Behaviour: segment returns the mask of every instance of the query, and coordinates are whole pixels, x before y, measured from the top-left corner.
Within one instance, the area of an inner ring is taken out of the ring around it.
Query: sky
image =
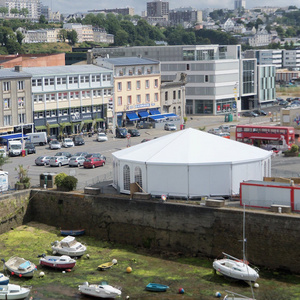
[[[47,5],[54,11],[58,11],[61,13],[67,13],[86,12],[93,9],[118,8],[130,7],[134,8],[136,14],[140,14],[141,12],[146,10],[146,3],[152,0],[128,0],[124,1],[114,0],[90,0],[86,1],[82,0],[41,0],[43,5]],[[173,9],[178,8],[183,6],[188,7],[190,6],[199,10],[209,8],[214,8],[219,9],[226,8],[233,9],[234,5],[234,0],[210,0],[208,7],[208,2],[203,0],[185,0],[183,5],[182,1],[169,0],[169,9]],[[288,0],[287,2],[280,0],[266,0],[263,2],[263,6],[278,6],[278,7],[294,5],[300,8],[299,0]],[[252,8],[258,6],[262,6],[261,0],[246,0],[246,8]]]

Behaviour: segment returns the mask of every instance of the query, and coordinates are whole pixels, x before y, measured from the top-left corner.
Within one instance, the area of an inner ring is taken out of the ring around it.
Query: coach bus
[[[266,150],[271,150],[275,151],[278,150],[285,151],[290,149],[295,142],[295,130],[293,127],[273,126],[246,125],[236,125],[236,141],[242,142],[262,148]]]

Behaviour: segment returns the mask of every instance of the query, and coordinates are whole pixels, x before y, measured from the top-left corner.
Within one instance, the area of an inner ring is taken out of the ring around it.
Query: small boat
[[[0,285],[7,285],[9,282],[9,278],[3,274],[1,272],[0,275]]]
[[[61,235],[66,236],[70,235],[71,236],[77,236],[84,235],[85,233],[85,229],[79,229],[77,230],[60,230],[61,234]]]
[[[102,271],[109,269],[114,265],[117,264],[117,260],[115,259],[114,259],[110,262],[104,263],[98,266],[98,269]]]
[[[146,286],[146,290],[148,291],[159,292],[165,292],[169,287],[169,286],[156,283],[150,283]]]
[[[70,256],[64,255],[57,257],[59,256],[50,256],[42,255],[42,257],[40,259],[40,265],[54,268],[61,269],[72,269],[76,264],[76,260],[71,258]]]
[[[101,284],[90,284],[87,282],[83,283],[83,284],[78,286],[80,292],[83,294],[99,298],[113,298],[120,297],[121,295],[121,290],[107,284],[107,282],[101,282]]]
[[[7,300],[12,300],[23,299],[27,298],[30,292],[30,289],[26,287],[22,287],[18,285],[12,284],[8,284],[6,285],[0,285],[0,299]]]
[[[81,256],[85,253],[87,249],[86,246],[82,245],[80,242],[76,241],[75,237],[71,236],[66,237],[60,241],[55,241],[52,246],[53,253],[55,254],[57,253],[61,255],[67,255],[72,257]]]
[[[254,298],[250,298],[246,296],[241,295],[233,292],[227,291],[226,292],[230,294],[224,295],[226,296],[222,299],[225,300],[255,300]]]
[[[34,273],[35,272],[37,268],[36,265],[28,260],[25,259],[17,256],[13,256],[7,261],[6,262],[3,258],[2,260],[4,263],[4,265],[12,275],[16,275],[20,277],[33,277]]]

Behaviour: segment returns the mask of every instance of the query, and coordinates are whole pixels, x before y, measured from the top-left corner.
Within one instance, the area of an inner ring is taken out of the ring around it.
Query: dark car
[[[73,138],[75,146],[82,145],[86,144],[85,143],[84,138],[83,140],[82,136],[76,136]]]
[[[136,129],[128,129],[128,133],[133,137],[135,137],[140,136],[140,132]]]
[[[25,149],[27,153],[27,154],[31,154],[36,153],[36,150],[34,144],[30,142],[26,142],[25,145]]]
[[[245,111],[247,112],[243,112],[242,115],[244,117],[258,117],[258,114],[255,113],[251,111]]]
[[[117,127],[116,130],[116,137],[119,138],[126,138],[128,133],[127,129],[125,128],[121,128]]]
[[[257,109],[258,110],[254,110],[252,111],[258,115],[265,116],[268,114],[265,112],[265,111]]]

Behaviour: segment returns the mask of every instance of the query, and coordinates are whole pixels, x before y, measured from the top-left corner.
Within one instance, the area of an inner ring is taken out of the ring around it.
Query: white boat
[[[12,275],[16,275],[20,277],[33,277],[34,273],[35,272],[37,268],[36,265],[28,260],[25,259],[17,256],[13,256],[7,261],[3,260],[1,261],[4,261],[4,265],[7,269]]]
[[[243,259],[239,259],[229,255],[223,252],[224,258],[220,259],[216,259],[213,263],[213,268],[218,272],[225,276],[236,280],[240,280],[245,281],[248,283],[255,282],[259,277],[258,270],[249,266],[249,264],[246,259],[245,254],[245,245],[246,241],[245,234],[245,208],[244,206],[243,219]]]
[[[107,284],[107,282],[103,282],[100,284],[90,284],[86,282],[81,285],[78,286],[80,292],[83,294],[99,298],[113,298],[120,297],[121,295],[121,290]]]
[[[241,295],[233,292],[227,291],[225,291],[229,294],[225,295],[226,296],[222,299],[225,300],[255,300],[254,298],[250,298],[246,296]]]
[[[0,275],[0,285],[7,285],[9,282],[9,278],[3,274],[1,272]]]
[[[58,256],[50,256],[42,255],[42,256],[40,259],[40,265],[54,268],[61,269],[72,269],[76,264],[76,260],[66,255]]]
[[[30,289],[26,287],[22,287],[18,285],[12,284],[9,284],[5,285],[0,285],[0,299],[9,300],[23,299],[27,298],[30,292]]]
[[[71,236],[66,237],[60,241],[55,241],[52,246],[52,249],[54,254],[59,253],[57,254],[72,256],[74,257],[81,256],[85,253],[87,249],[86,246],[82,245],[80,242],[76,241],[75,237]]]

